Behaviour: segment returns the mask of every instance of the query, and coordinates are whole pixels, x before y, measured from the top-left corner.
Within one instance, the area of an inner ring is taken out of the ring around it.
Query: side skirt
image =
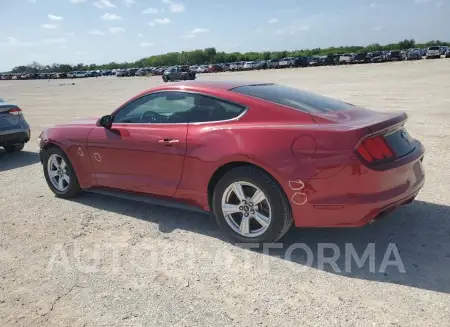
[[[148,195],[132,193],[118,190],[107,189],[101,188],[91,188],[84,190],[87,192],[112,197],[119,198],[131,201],[146,203],[160,206],[167,207],[196,212],[204,214],[210,215],[210,212],[204,210],[196,206],[183,203],[176,201],[177,200],[164,199]]]

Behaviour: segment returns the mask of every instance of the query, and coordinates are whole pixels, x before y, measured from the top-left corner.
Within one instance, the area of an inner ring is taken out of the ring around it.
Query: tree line
[[[287,57],[310,56],[318,56],[345,53],[370,52],[388,50],[400,50],[412,48],[423,48],[431,46],[450,46],[450,42],[444,42],[435,40],[420,44],[416,43],[414,39],[405,40],[399,42],[383,45],[376,43],[365,46],[346,46],[308,49],[291,51],[253,52],[242,53],[238,52],[227,53],[218,51],[214,47],[190,51],[174,52],[143,58],[134,62],[124,62],[122,63],[112,62],[105,64],[88,64],[80,63],[75,65],[55,63],[51,65],[42,65],[36,62],[26,65],[17,66],[12,69],[10,73],[65,73],[73,71],[102,70],[131,68],[154,67],[180,65],[195,65],[242,61],[248,61],[277,59]]]

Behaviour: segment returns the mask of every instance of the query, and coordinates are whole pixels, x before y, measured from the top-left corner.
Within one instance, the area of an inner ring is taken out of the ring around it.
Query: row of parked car
[[[429,59],[446,57],[444,58],[450,58],[450,47],[444,46],[432,46],[424,49],[416,48],[401,50],[367,52],[336,54],[321,56],[311,56],[287,57],[279,59],[248,61],[242,61],[227,63],[210,64],[186,66],[171,66],[119,69],[105,70],[75,71],[67,73],[48,73],[26,74],[4,74],[0,75],[0,80],[23,79],[50,79],[81,78],[107,76],[125,77],[154,75],[159,76],[167,76],[166,71],[169,70],[173,73],[174,67],[183,72],[189,71],[195,73],[212,73],[227,71],[239,71],[263,69],[277,69],[299,67],[342,65],[368,63],[374,63],[396,61]],[[176,70],[174,74],[169,74],[169,76],[179,74]],[[187,73],[181,76],[188,76]],[[192,78],[192,74],[188,75]]]

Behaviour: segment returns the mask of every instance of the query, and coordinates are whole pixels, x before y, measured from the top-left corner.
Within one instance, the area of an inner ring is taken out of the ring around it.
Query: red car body
[[[111,130],[100,126],[97,118],[86,119],[48,129],[40,135],[42,152],[50,145],[58,146],[69,158],[74,168],[81,188],[107,188],[171,199],[196,206],[207,211],[211,209],[211,192],[218,178],[231,168],[242,165],[253,165],[270,174],[279,185],[288,200],[294,224],[298,227],[333,227],[362,226],[383,213],[403,204],[411,202],[424,184],[424,173],[422,167],[424,148],[420,142],[409,137],[403,128],[407,117],[404,113],[383,113],[352,106],[347,110],[314,113],[297,110],[287,106],[236,92],[232,89],[249,83],[190,81],[161,86],[144,92],[126,103],[153,92],[174,91],[192,92],[241,104],[247,109],[236,118],[224,121],[197,123],[151,124],[113,124]],[[410,149],[406,154],[398,155],[391,149],[373,147],[380,137],[384,139],[396,133],[401,133],[396,142],[404,139]],[[377,151],[391,151],[388,159],[376,160],[372,163],[366,152],[371,146],[374,157],[378,156]]]

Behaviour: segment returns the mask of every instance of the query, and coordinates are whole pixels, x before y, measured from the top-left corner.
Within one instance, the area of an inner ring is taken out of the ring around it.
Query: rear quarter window
[[[282,105],[298,110],[306,112],[315,113],[346,110],[355,107],[352,105],[341,101],[298,89],[274,84],[262,84],[260,85],[250,85],[242,86],[232,89],[232,91],[238,93],[249,96],[272,102],[277,104]]]

